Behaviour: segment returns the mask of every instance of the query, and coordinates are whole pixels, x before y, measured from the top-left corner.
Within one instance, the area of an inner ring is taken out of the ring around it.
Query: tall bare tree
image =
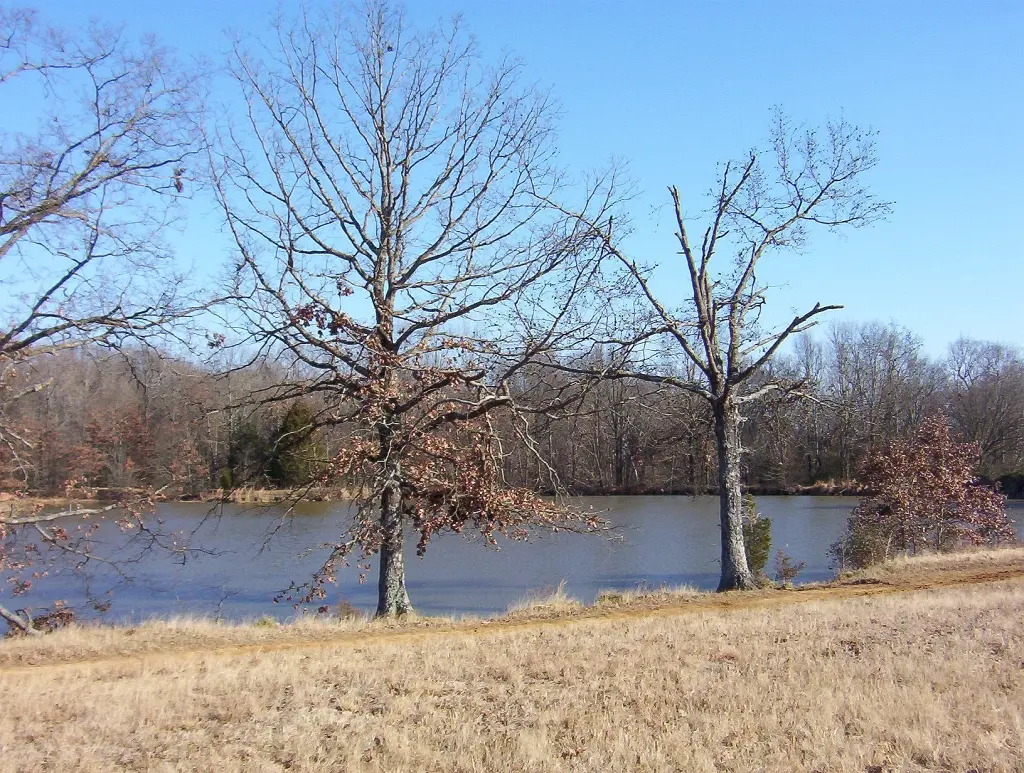
[[[644,312],[634,330],[617,334],[619,361],[603,371],[605,377],[639,379],[694,393],[711,407],[717,449],[722,551],[720,590],[751,588],[755,583],[746,561],[742,533],[741,454],[740,430],[743,406],[772,392],[793,391],[799,385],[788,379],[764,378],[765,366],[791,336],[811,327],[821,315],[840,306],[816,304],[778,329],[766,329],[761,320],[769,286],[757,277],[762,260],[776,251],[803,247],[812,228],[836,229],[865,226],[884,216],[890,207],[867,191],[863,178],[876,164],[873,134],[839,120],[819,130],[794,128],[779,113],[775,121],[768,150],[752,150],[743,160],[726,162],[711,195],[711,206],[699,245],[692,242],[681,194],[675,186],[668,189],[674,209],[677,244],[692,303],[677,311],[660,300],[651,272],[618,246],[603,223],[591,221],[594,233],[604,238],[606,249],[626,267],[638,290]],[[689,369],[657,368],[651,353],[667,351],[679,356]]]
[[[1024,454],[1024,359],[1018,349],[1000,344],[960,338],[950,346],[946,364],[948,383],[948,412],[953,425],[968,440],[977,444],[981,453],[981,469],[984,474],[994,477],[1019,470]]]
[[[4,476],[23,483],[30,477],[23,460],[34,439],[9,418],[14,403],[48,386],[31,378],[32,365],[42,356],[91,343],[114,344],[127,338],[157,334],[181,309],[180,288],[159,235],[175,216],[174,201],[186,187],[189,158],[196,153],[197,79],[186,75],[154,42],[128,42],[117,30],[95,27],[74,35],[42,25],[31,11],[0,9],[0,107],[6,119],[0,133],[0,273],[5,289],[0,307],[0,457],[11,466]],[[21,532],[29,528],[44,545],[83,557],[88,549],[74,546],[49,515],[12,508],[0,516],[0,570],[19,570],[28,561],[11,559]]]
[[[401,12],[384,2],[370,2],[351,16],[337,10],[277,22],[275,41],[255,53],[238,43],[231,69],[245,104],[245,125],[225,129],[214,175],[226,218],[237,247],[236,295],[250,343],[292,366],[293,383],[270,399],[321,394],[326,404],[307,429],[344,424],[354,433],[348,448],[332,461],[331,474],[351,481],[360,493],[355,520],[310,585],[298,586],[305,600],[324,597],[321,585],[354,549],[367,556],[379,553],[378,616],[409,612],[402,537],[409,524],[420,534],[420,553],[433,533],[476,526],[490,542],[496,532],[521,537],[524,523],[569,527],[577,520],[571,512],[504,483],[501,445],[492,423],[496,413],[517,410],[508,384],[530,363],[583,336],[597,310],[574,302],[597,281],[602,250],[583,220],[558,214],[545,202],[558,194],[562,180],[555,164],[549,98],[523,81],[515,61],[487,68],[457,23],[425,33],[408,28]],[[599,217],[611,204],[606,194],[588,199],[591,217]]]
[[[829,402],[835,408],[839,431],[839,460],[841,475],[848,480],[856,474],[858,462],[867,452],[909,432],[927,415],[938,407],[935,398],[942,385],[940,370],[923,355],[921,339],[893,322],[885,325],[877,323],[847,324],[832,325],[828,335],[827,377],[823,386]]]

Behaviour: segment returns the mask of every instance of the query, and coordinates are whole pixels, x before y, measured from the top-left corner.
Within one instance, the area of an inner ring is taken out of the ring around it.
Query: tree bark
[[[713,407],[718,463],[718,485],[720,505],[721,551],[721,576],[718,591],[753,589],[757,586],[747,562],[742,529],[743,502],[741,488],[739,414],[738,408],[727,399],[714,401]]]
[[[397,482],[391,482],[384,490],[381,497],[381,524],[383,536],[380,551],[380,567],[378,583],[378,603],[376,617],[395,617],[407,614],[413,611],[406,587],[405,576],[403,534],[400,493]]]
[[[393,417],[387,417],[378,428],[380,444],[380,460],[385,466],[385,480],[380,497],[380,520],[382,536],[380,548],[380,563],[378,581],[378,602],[376,617],[395,617],[412,612],[412,607],[406,587],[404,557],[404,534],[401,504],[400,469],[397,450],[394,445]],[[391,373],[385,375],[385,383],[391,384]]]

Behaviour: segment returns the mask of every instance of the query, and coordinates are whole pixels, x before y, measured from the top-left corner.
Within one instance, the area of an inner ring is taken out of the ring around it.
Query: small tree
[[[315,412],[310,405],[300,400],[290,406],[281,423],[270,458],[267,472],[270,479],[280,486],[289,487],[298,486],[309,483],[317,473],[317,449],[313,434],[316,419]]]
[[[762,577],[771,552],[771,520],[757,512],[756,499],[750,493],[743,496],[744,510],[743,536],[747,563],[753,576],[758,579]]]
[[[776,553],[776,570],[774,579],[778,583],[784,586],[789,586],[792,582],[806,566],[806,562],[794,562],[790,556],[783,550],[779,549]]]
[[[241,422],[237,428],[232,429],[229,445],[227,464],[220,472],[221,488],[231,488],[243,485],[263,485],[268,477],[273,477],[275,462],[279,461],[279,449],[275,449],[271,440],[267,439],[254,419],[250,418]],[[279,436],[286,434],[282,431]]]
[[[912,437],[891,442],[887,447],[870,455],[863,466],[861,480],[872,493],[862,499],[851,515],[845,537],[833,545],[831,551],[841,568],[856,568],[883,560],[897,553],[914,554],[924,549],[947,550],[967,544],[992,544],[1016,538],[1005,509],[1005,497],[997,491],[978,482],[975,471],[979,461],[979,450],[976,444],[955,442],[951,437],[946,417],[937,413],[925,419]]]

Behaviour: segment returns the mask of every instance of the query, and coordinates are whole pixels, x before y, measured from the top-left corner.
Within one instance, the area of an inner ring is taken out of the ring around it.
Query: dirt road
[[[709,613],[722,613],[802,603],[925,591],[935,589],[1024,579],[1024,550],[1010,550],[931,565],[918,565],[855,580],[781,590],[777,589],[721,594],[696,594],[667,599],[642,599],[625,604],[602,604],[552,612],[543,611],[483,621],[448,621],[424,620],[393,624],[367,623],[363,628],[338,631],[333,626],[264,628],[210,625],[200,631],[174,633],[173,629],[156,636],[145,627],[137,629],[86,629],[45,638],[39,647],[28,641],[0,642],[0,678],[21,674],[135,664],[142,665],[174,659],[242,656],[247,654],[343,648],[359,649],[389,643],[422,643],[438,637],[489,635],[507,631],[571,626],[587,621],[613,621]],[[66,646],[59,646],[62,635],[67,637]]]

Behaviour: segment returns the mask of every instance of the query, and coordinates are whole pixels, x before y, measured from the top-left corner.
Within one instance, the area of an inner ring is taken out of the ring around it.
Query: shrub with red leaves
[[[976,444],[956,442],[951,436],[945,415],[937,414],[924,420],[912,437],[891,442],[888,446],[869,455],[862,469],[861,480],[871,493],[862,499],[851,515],[845,537],[833,545],[831,551],[841,569],[862,567],[885,559],[895,554],[914,554],[927,549],[945,551],[969,545],[994,544],[1015,540],[1015,533],[1006,513],[1004,496],[996,490],[979,482],[975,473],[980,455]]]

